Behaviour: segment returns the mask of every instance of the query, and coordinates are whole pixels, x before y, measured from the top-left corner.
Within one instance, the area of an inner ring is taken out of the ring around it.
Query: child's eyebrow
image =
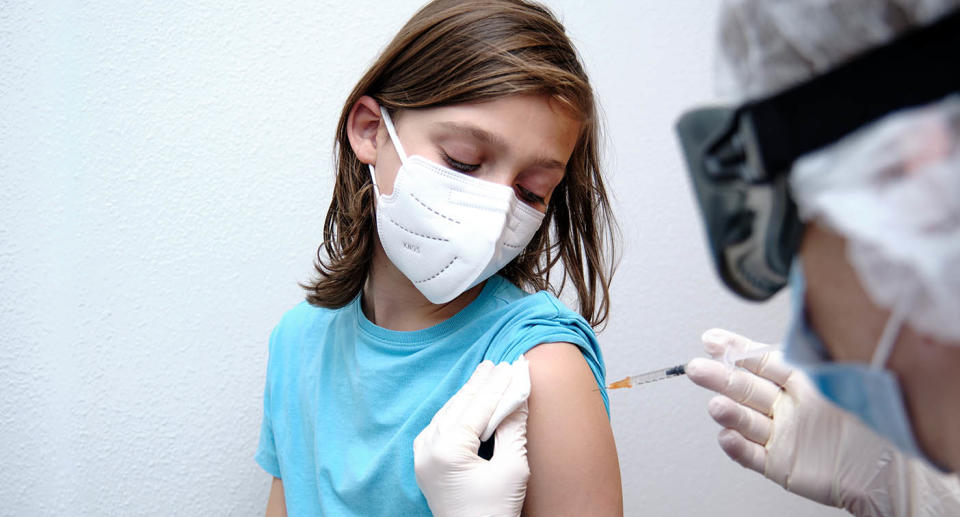
[[[473,125],[447,121],[449,122],[436,122],[434,126],[444,130],[468,136],[483,143],[502,149],[508,146],[506,140],[497,135]],[[534,161],[534,165],[547,169],[558,169],[563,172],[567,166],[564,162],[548,157],[541,157]]]
[[[468,124],[453,122],[438,122],[434,125],[445,130],[466,135],[471,137],[481,142],[494,146],[504,148],[508,146],[506,140],[499,136],[478,127]]]

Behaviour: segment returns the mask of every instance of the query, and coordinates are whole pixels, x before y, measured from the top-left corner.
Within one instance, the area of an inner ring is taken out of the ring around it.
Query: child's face
[[[482,103],[461,104],[442,107],[400,111],[394,118],[397,134],[408,156],[419,155],[440,165],[484,180],[512,187],[518,199],[541,211],[545,211],[555,187],[560,183],[579,136],[581,123],[544,96],[516,95]],[[400,159],[382,121],[376,135],[375,169],[380,192],[385,195],[392,193],[395,176],[401,164]]]

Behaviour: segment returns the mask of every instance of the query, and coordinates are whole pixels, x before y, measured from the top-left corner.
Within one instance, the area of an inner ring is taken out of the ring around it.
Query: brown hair
[[[609,312],[609,284],[615,268],[614,245],[618,232],[610,208],[599,165],[599,130],[593,93],[576,52],[560,24],[547,8],[524,0],[436,0],[421,8],[397,34],[349,95],[339,120],[335,150],[338,170],[333,194],[324,225],[324,237],[315,266],[319,277],[304,286],[309,304],[336,309],[349,303],[363,288],[372,256],[375,227],[372,188],[368,169],[354,154],[347,136],[347,120],[353,104],[367,94],[390,111],[484,101],[516,94],[542,94],[558,102],[582,121],[582,130],[561,183],[556,187],[541,227],[525,250],[499,273],[524,291],[548,290],[559,296],[569,280],[576,290],[580,314],[594,326],[602,325]],[[558,289],[551,282],[551,271],[561,261],[564,272]]]

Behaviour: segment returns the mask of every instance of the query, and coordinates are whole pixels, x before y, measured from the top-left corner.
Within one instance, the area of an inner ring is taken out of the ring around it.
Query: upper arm
[[[285,501],[282,480],[273,476],[265,516],[268,517],[286,517],[287,513],[285,505]]]
[[[551,343],[538,346],[524,354],[528,360],[531,380],[527,429],[527,453],[531,473],[523,513],[528,516],[549,515],[622,515],[622,492],[618,459],[612,431],[603,400],[592,371],[578,348],[568,343]]]

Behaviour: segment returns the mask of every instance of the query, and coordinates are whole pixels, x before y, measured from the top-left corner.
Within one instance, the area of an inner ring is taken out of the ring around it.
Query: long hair
[[[605,322],[609,312],[609,284],[616,265],[615,244],[618,232],[609,204],[599,164],[599,126],[593,92],[576,52],[560,23],[546,7],[523,0],[436,0],[421,8],[391,41],[349,95],[339,119],[335,149],[337,172],[332,199],[325,219],[323,237],[315,265],[317,277],[305,287],[309,304],[336,309],[349,303],[363,288],[372,258],[375,227],[373,191],[368,169],[354,154],[347,136],[347,120],[352,107],[364,94],[372,97],[390,111],[485,101],[516,94],[546,95],[574,114],[581,121],[581,133],[560,184],[555,189],[542,224],[526,249],[498,273],[525,291],[547,290],[559,296],[569,281],[576,290],[579,313],[595,327]],[[550,279],[558,263],[563,267],[559,287]]]

